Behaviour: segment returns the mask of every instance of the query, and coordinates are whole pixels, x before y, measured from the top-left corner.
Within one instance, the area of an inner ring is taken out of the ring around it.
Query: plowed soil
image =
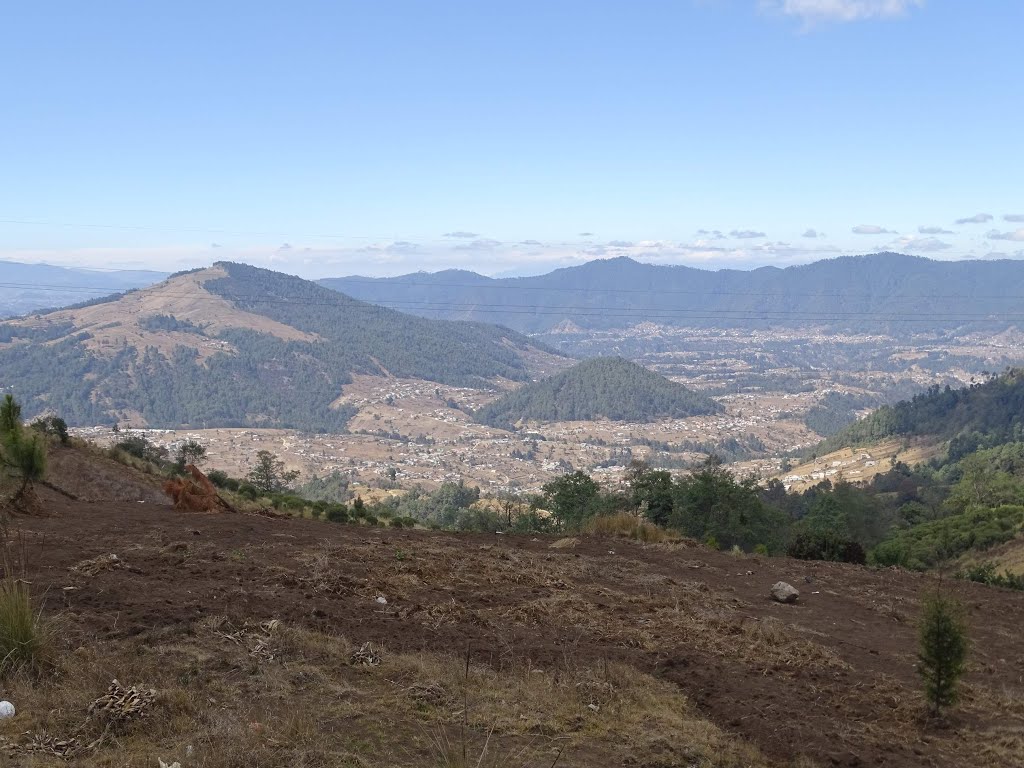
[[[543,669],[556,670],[562,665],[619,662],[673,683],[716,725],[786,766],[799,753],[821,766],[1024,766],[1024,595],[957,581],[942,584],[967,606],[972,641],[969,672],[961,703],[941,724],[926,719],[915,667],[916,621],[922,596],[937,586],[935,577],[904,572],[721,553],[690,544],[646,544],[588,537],[558,544],[550,537],[448,534],[230,514],[185,515],[155,501],[84,502],[42,489],[47,516],[19,519],[33,592],[63,614],[76,636],[106,640],[144,635],[218,614],[237,624],[273,618],[290,625],[341,634],[356,643],[369,642],[394,652],[470,653],[476,662],[498,666],[509,652]],[[797,605],[780,605],[768,599],[769,587],[782,579],[801,590]],[[119,564],[88,576],[71,570],[77,563],[111,554],[118,554]],[[567,754],[560,765],[616,765],[592,754],[585,758]]]

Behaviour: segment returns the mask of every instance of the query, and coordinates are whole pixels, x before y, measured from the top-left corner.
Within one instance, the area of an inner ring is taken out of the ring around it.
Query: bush
[[[325,512],[325,517],[327,521],[335,523],[346,523],[349,519],[348,509],[342,504],[333,504],[328,506]]]
[[[964,671],[968,645],[966,625],[961,607],[954,601],[940,594],[935,594],[924,601],[920,631],[919,670],[924,682],[925,694],[934,714],[939,714],[941,708],[954,704],[957,699],[957,683]]]
[[[231,479],[227,474],[227,473],[221,470],[214,469],[207,473],[207,477],[213,484],[219,488],[227,488]],[[235,486],[232,490],[237,490],[237,480]]]
[[[45,434],[57,437],[61,444],[66,445],[69,441],[68,426],[64,419],[56,416],[42,417],[31,423],[31,428]]]
[[[995,562],[986,562],[967,567],[956,574],[956,578],[992,586],[1024,591],[1024,575],[1018,574],[1005,570],[1001,573],[997,573]]]
[[[49,627],[33,609],[28,583],[9,576],[0,581],[0,676],[7,676],[21,670],[37,671],[46,665],[51,648],[52,638]]]
[[[168,453],[166,449],[151,442],[145,437],[141,435],[131,435],[114,444],[114,448],[136,458],[158,465],[166,464],[168,457]]]
[[[866,554],[862,546],[856,541],[843,538],[834,534],[819,532],[802,532],[797,534],[787,549],[787,555],[795,559],[829,561],[862,564],[866,564]]]
[[[923,570],[949,559],[955,558],[969,551],[982,551],[1014,538],[1024,525],[1024,505],[1001,505],[990,509],[974,509],[937,520],[922,523],[895,533],[872,550],[872,561],[880,565],[899,565],[918,570]]]

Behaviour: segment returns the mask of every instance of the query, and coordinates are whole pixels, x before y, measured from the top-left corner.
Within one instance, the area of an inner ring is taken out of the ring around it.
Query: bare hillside
[[[44,681],[17,680],[5,691],[20,713],[0,726],[7,766],[61,765],[52,743],[73,738],[75,766],[156,765],[158,758],[186,766],[262,765],[443,766],[444,750],[518,758],[502,764],[549,768],[558,755],[558,766],[906,766],[1024,766],[1023,606],[1017,594],[967,583],[946,584],[967,605],[973,643],[963,701],[944,726],[927,723],[914,667],[918,603],[935,579],[899,571],[729,555],[685,543],[646,545],[612,539],[459,535],[235,515],[187,515],[157,503],[75,501],[43,489],[46,516],[17,519],[33,592],[62,623],[55,674]],[[117,721],[109,730],[87,710],[113,680],[156,691],[142,721]],[[769,601],[768,588],[783,579],[802,591],[796,606]]]

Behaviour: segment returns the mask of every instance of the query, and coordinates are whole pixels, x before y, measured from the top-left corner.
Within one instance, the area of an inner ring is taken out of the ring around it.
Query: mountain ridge
[[[1013,313],[1024,293],[1024,262],[1013,260],[940,261],[904,254],[882,252],[857,256],[843,256],[783,268],[768,266],[750,270],[725,269],[713,271],[682,265],[651,265],[625,257],[596,260],[531,277],[491,278],[480,275],[451,279],[444,273],[418,273],[389,278],[346,277],[321,279],[318,283],[358,298],[434,318],[487,320],[527,333],[544,333],[568,320],[586,330],[621,329],[652,318],[665,325],[711,327],[821,326],[838,329],[877,331],[902,327],[928,331],[983,323],[1004,326],[1023,319]]]
[[[145,287],[159,282],[167,277],[167,273],[148,270],[97,270],[0,260],[0,272],[3,282],[0,286],[0,318],[17,316],[51,309],[116,292]]]
[[[309,431],[342,431],[352,411],[347,407],[331,407],[353,373],[414,378],[463,386],[490,386],[494,380],[526,381],[547,365],[562,366],[566,359],[510,330],[488,325],[423,319],[359,301],[299,278],[230,262],[218,262],[209,268],[181,273],[154,286],[41,315],[0,323],[0,388],[17,393],[28,416],[53,409],[72,424],[99,424],[119,421],[165,427],[189,425],[287,427]]]

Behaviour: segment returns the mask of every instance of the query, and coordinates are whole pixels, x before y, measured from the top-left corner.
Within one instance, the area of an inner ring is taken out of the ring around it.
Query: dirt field
[[[955,581],[946,585],[966,603],[972,632],[971,665],[962,703],[943,726],[926,722],[914,666],[918,602],[935,578],[894,571],[725,554],[686,544],[647,545],[596,537],[557,543],[552,538],[443,534],[236,515],[181,515],[162,503],[123,500],[115,501],[76,501],[43,488],[47,517],[18,518],[12,542],[23,544],[32,591],[61,622],[56,674],[41,681],[17,680],[2,692],[20,708],[17,718],[0,723],[0,761],[5,765],[156,766],[158,758],[190,766],[437,766],[462,764],[445,756],[468,744],[471,766],[485,743],[489,756],[481,765],[557,766],[1023,766],[1024,754],[1024,599],[1018,594]],[[85,712],[112,680],[157,689],[149,718],[100,729]],[[99,743],[67,760],[33,746],[75,736],[80,747],[98,737]],[[798,605],[784,607],[766,598],[770,585],[786,579],[802,591]],[[381,664],[361,664],[351,654],[366,642]]]

